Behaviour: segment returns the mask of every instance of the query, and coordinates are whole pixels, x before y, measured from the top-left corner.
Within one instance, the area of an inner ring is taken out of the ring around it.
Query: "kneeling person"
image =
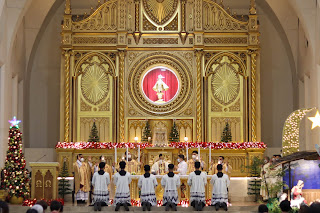
[[[163,176],[161,182],[162,187],[164,188],[163,201],[163,205],[167,206],[166,207],[165,210],[168,211],[169,211],[170,207],[175,211],[177,211],[176,205],[178,204],[178,194],[177,187],[179,187],[181,183],[180,182],[180,178],[179,176],[174,174],[173,169],[174,169],[174,165],[172,164],[170,164],[168,165],[169,173]]]
[[[94,173],[92,180],[92,184],[94,188],[93,196],[94,210],[97,211],[97,210],[101,211],[101,206],[107,206],[109,202],[109,195],[108,186],[110,183],[110,177],[109,173],[105,172],[105,165],[107,165],[103,162],[100,162],[99,165],[99,171]]]
[[[155,187],[157,187],[158,183],[155,176],[151,174],[150,173],[150,166],[148,165],[146,165],[144,166],[145,174],[140,176],[138,183],[138,187],[142,190],[141,191],[140,199],[144,212],[147,208],[149,212],[151,210],[151,206],[155,206],[157,205],[155,191]]]
[[[220,207],[227,211],[228,195],[228,188],[230,184],[230,181],[228,175],[222,173],[223,167],[221,164],[218,164],[217,167],[218,173],[213,175],[212,180],[211,178],[212,190],[212,194],[211,205],[214,205],[216,208],[217,211]]]
[[[119,164],[120,168],[120,171],[114,175],[114,183],[116,187],[116,190],[114,202],[116,206],[115,211],[119,211],[121,205],[123,205],[126,211],[129,211],[128,205],[129,206],[131,201],[129,185],[131,182],[131,175],[127,172],[125,171],[126,163],[127,162],[121,161]]]
[[[207,177],[205,173],[200,171],[201,164],[200,163],[200,162],[195,162],[195,171],[189,174],[188,182],[187,182],[190,187],[191,185],[190,192],[190,201],[192,206],[194,207],[196,211],[202,211],[202,210],[205,205],[205,186],[207,182]]]

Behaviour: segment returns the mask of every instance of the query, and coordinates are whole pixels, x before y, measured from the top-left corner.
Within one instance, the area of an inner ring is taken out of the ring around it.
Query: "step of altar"
[[[88,213],[95,212],[92,206],[77,206],[67,205],[65,206],[64,207],[64,213]],[[227,212],[236,213],[250,213],[257,212],[258,206],[256,205],[252,205],[248,206],[230,206]],[[25,213],[28,209],[29,207],[13,205],[10,205],[10,213]],[[191,212],[195,210],[191,207],[177,207],[177,212],[187,212],[185,211]],[[102,207],[102,209],[101,213],[114,212],[114,207],[109,206],[107,207]],[[164,212],[165,212],[165,207],[154,207],[150,210],[157,213]],[[140,207],[128,207],[130,208],[130,212],[142,212],[142,208]],[[215,208],[213,207],[205,207],[203,210],[204,213],[208,213],[213,211],[216,212]],[[119,212],[125,212],[123,208],[124,207],[121,207]],[[217,212],[225,212],[222,208]]]

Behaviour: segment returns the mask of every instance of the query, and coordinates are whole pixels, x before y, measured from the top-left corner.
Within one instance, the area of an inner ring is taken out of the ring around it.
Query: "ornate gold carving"
[[[129,74],[128,81],[129,89],[129,94],[134,104],[145,113],[153,115],[160,115],[158,114],[166,115],[171,114],[181,109],[190,100],[192,88],[193,88],[192,77],[189,67],[183,60],[175,55],[167,52],[152,52],[154,53],[147,54],[142,57],[133,65],[132,69]],[[181,87],[180,91],[177,95],[175,99],[171,101],[161,105],[159,105],[152,103],[146,99],[141,90],[140,83],[144,72],[148,70],[151,67],[158,66],[167,66],[171,68],[171,69],[175,71],[180,81]]]
[[[119,24],[118,26],[119,30],[125,30],[126,28],[126,11],[127,3],[126,1],[128,0],[118,0],[119,4],[118,2],[119,6],[118,4],[119,10]]]
[[[65,10],[64,13],[67,14],[71,14],[71,2],[70,1],[72,0],[66,0],[65,6]]]
[[[223,9],[220,5],[216,3],[211,0],[204,0],[203,3],[203,18],[204,16],[203,22],[204,30],[209,31],[215,31],[232,32],[236,31],[237,32],[244,32],[248,30],[248,24],[249,23],[240,21],[234,18]]]
[[[143,114],[139,113],[129,102],[128,113],[130,116],[140,116]]]
[[[221,106],[216,103],[212,98],[211,100],[211,111],[214,112],[222,112],[223,111]]]
[[[251,54],[251,141],[255,142],[257,139],[257,135],[256,129],[257,131],[256,122],[256,58],[257,54],[256,51],[253,51],[249,54]]]
[[[213,123],[227,123],[225,122],[234,123],[240,123],[241,121],[239,117],[213,117],[212,120]]]
[[[110,84],[108,75],[109,65],[105,64],[102,64],[98,57],[97,56],[93,56],[90,62],[90,64],[82,64],[83,72],[81,79],[81,90],[82,94],[86,101],[93,105],[97,105],[101,103],[107,96],[109,93],[109,84]]]
[[[105,103],[102,104],[98,107],[99,111],[110,111],[110,98],[108,98]]]
[[[176,11],[178,7],[178,0],[142,0],[144,9],[145,12],[152,21],[159,25],[163,25],[164,24],[173,16]]]
[[[231,62],[227,56],[224,56],[221,61],[219,65],[213,65],[214,73],[212,77],[211,84],[212,89],[211,89],[213,97],[221,104],[225,106],[226,106],[233,102],[238,96],[240,89],[240,81],[239,77],[237,73],[238,71],[239,65],[235,64],[230,64]]]
[[[197,128],[197,142],[202,142],[202,97],[202,72],[201,65],[202,51],[197,50],[195,54],[196,54],[196,58],[197,76],[197,94],[196,92],[197,98],[197,108],[196,106],[197,112],[197,117],[196,115],[197,120],[196,124]]]
[[[178,38],[144,38],[143,40],[143,44],[178,44]]]
[[[82,44],[98,44],[102,45],[107,44],[117,44],[117,39],[112,37],[73,37],[73,44],[77,45]]]
[[[206,37],[208,38],[204,38],[204,43],[207,44],[247,44],[248,42],[248,41],[247,37]]]
[[[101,32],[112,31],[116,31],[117,29],[118,12],[117,11],[117,1],[119,0],[110,0],[98,8],[92,15],[85,19],[81,21],[77,22],[73,22],[73,26],[72,28],[73,32],[88,32],[97,31]]]
[[[125,52],[122,50],[120,50],[119,53],[119,97],[120,95],[119,100],[119,128],[120,142],[124,142],[125,140],[125,134],[124,130],[125,126],[124,115],[124,98],[125,100],[124,93],[124,82],[125,56]]]
[[[65,58],[65,110],[64,133],[64,140],[65,142],[69,142],[70,120],[70,53],[67,49],[64,54]]]
[[[241,108],[240,107],[240,99],[238,99],[235,103],[235,104],[229,107],[229,111],[232,112],[240,112]]]
[[[154,25],[143,15],[143,30],[146,31],[156,31],[157,29],[158,28]]]
[[[178,29],[178,15],[176,15],[176,16],[168,25],[164,27],[164,31],[177,31]]]
[[[186,30],[185,24],[186,22],[185,14],[186,12],[186,0],[181,0],[181,28],[182,30],[180,31],[185,32]]]
[[[91,111],[92,109],[92,107],[87,104],[81,99],[80,104],[80,110],[83,111]]]
[[[128,64],[131,65],[133,61],[143,53],[144,52],[140,52],[130,51],[128,53]]]
[[[201,30],[202,28],[202,0],[195,0],[195,22],[196,30]]]

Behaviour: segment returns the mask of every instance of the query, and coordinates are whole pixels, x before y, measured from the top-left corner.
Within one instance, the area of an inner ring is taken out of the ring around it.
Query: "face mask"
[[[102,157],[101,162],[105,162],[105,158],[103,158]]]
[[[192,159],[196,159],[196,155],[192,155]]]
[[[180,163],[182,161],[179,159],[176,160]]]
[[[83,162],[84,162],[84,158],[81,158],[80,161]]]
[[[128,155],[128,158],[131,159],[131,155]]]
[[[264,160],[265,165],[267,162],[268,164],[268,160]]]

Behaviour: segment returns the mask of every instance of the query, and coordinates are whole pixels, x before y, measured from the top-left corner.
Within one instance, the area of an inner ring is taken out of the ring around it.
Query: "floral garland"
[[[231,149],[235,150],[244,149],[265,149],[268,147],[262,142],[230,142],[226,143],[222,142],[214,143],[216,142],[172,142],[167,146],[180,149],[183,148],[199,148],[199,147],[204,149],[208,148],[215,149]],[[107,149],[122,148],[137,149],[139,146],[141,150],[150,147],[156,147],[149,143],[127,143],[121,142],[123,143],[103,142],[58,142],[55,149]]]
[[[25,199],[22,205],[23,206],[27,206],[31,207],[35,205],[37,201],[37,199],[34,199],[30,200],[32,199],[27,199],[26,201]],[[52,199],[48,200],[42,199],[43,200],[48,204],[49,207],[51,203],[51,202],[55,200],[54,199],[50,200]],[[56,201],[60,202],[63,206],[64,204],[64,199],[58,198],[60,199],[56,199]]]

